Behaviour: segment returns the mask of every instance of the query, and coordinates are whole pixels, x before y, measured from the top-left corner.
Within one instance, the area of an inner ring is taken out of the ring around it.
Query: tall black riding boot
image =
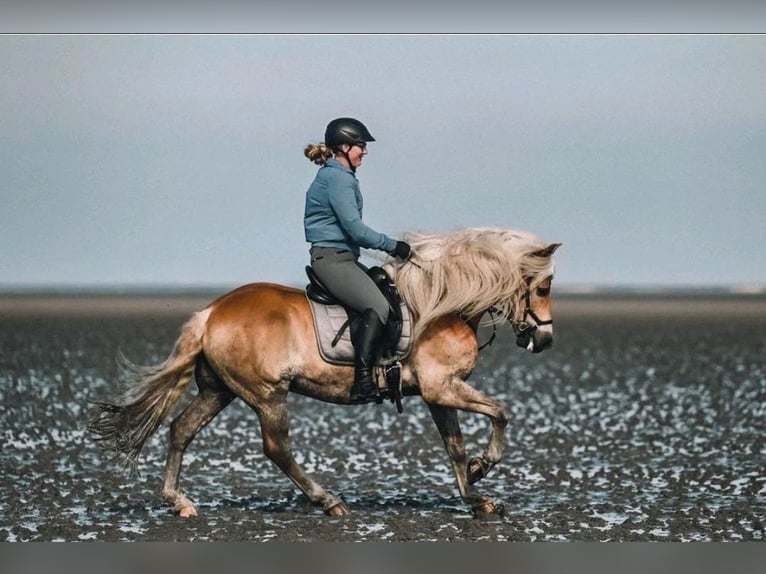
[[[369,308],[363,312],[357,325],[354,339],[355,359],[355,379],[350,395],[351,402],[362,402],[377,398],[377,386],[373,378],[373,369],[377,359],[378,347],[384,326],[376,312]]]

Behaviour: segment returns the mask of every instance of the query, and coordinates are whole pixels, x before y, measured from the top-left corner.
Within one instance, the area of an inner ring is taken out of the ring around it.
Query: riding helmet
[[[353,118],[344,117],[332,120],[327,126],[325,133],[324,144],[333,149],[337,149],[340,145],[345,144],[351,145],[375,141],[375,139],[361,121]]]

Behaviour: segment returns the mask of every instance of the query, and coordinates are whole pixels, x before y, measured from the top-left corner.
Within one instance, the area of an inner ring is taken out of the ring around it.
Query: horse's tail
[[[113,459],[121,459],[131,470],[135,470],[141,450],[146,442],[156,431],[187,387],[192,377],[197,358],[202,348],[203,333],[210,312],[209,308],[193,315],[184,325],[171,353],[165,361],[153,366],[141,366],[133,364],[121,355],[120,363],[129,380],[128,386],[117,402],[93,402],[93,406],[88,414],[87,429],[106,449],[114,454]]]

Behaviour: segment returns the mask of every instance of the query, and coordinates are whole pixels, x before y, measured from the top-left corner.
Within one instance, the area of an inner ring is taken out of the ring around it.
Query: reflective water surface
[[[227,408],[193,441],[186,455],[181,485],[201,513],[190,521],[176,518],[159,498],[167,428],[163,426],[146,448],[137,476],[131,476],[109,462],[84,432],[86,401],[107,396],[117,388],[116,355],[121,351],[137,363],[158,363],[169,351],[192,303],[166,301],[156,306],[84,299],[50,308],[42,301],[0,305],[0,472],[0,541],[254,540],[764,540],[766,504],[766,302],[751,298],[744,306],[727,301],[613,301],[607,306],[574,298],[556,302],[556,342],[550,351],[532,356],[515,347],[511,333],[501,328],[494,344],[483,351],[471,381],[476,387],[506,403],[510,419],[505,457],[477,487],[506,506],[505,516],[476,520],[459,497],[443,446],[425,405],[418,397],[405,398],[402,415],[391,404],[343,407],[291,396],[291,439],[300,463],[326,488],[344,499],[353,512],[345,518],[328,518],[309,504],[262,452],[256,415],[239,400]],[[461,412],[461,422],[471,457],[480,453],[489,434],[488,420]]]

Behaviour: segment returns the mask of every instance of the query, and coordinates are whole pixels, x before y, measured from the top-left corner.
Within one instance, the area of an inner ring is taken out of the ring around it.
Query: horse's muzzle
[[[551,347],[553,342],[553,337],[551,333],[539,329],[535,326],[527,326],[529,327],[518,330],[516,342],[518,346],[527,350],[533,353],[539,353]]]

